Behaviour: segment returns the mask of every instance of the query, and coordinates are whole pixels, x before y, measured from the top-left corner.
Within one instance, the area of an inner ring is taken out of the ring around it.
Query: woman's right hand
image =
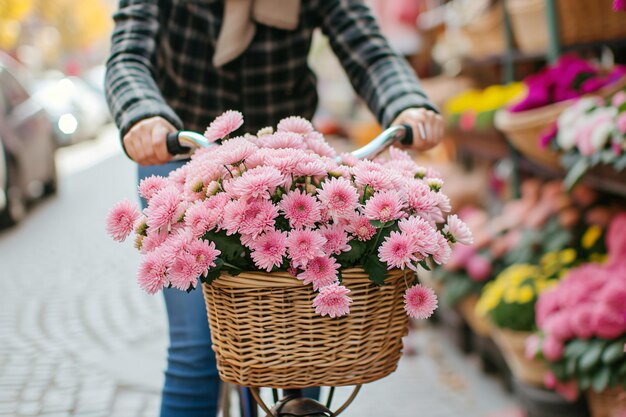
[[[166,138],[167,134],[176,131],[175,127],[165,119],[157,116],[142,120],[132,126],[123,138],[123,144],[127,153],[131,159],[141,165],[158,165],[163,164],[171,160],[172,156],[167,152]]]

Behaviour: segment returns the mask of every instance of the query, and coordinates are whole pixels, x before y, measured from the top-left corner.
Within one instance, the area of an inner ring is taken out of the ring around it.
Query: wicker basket
[[[316,314],[311,304],[315,295],[311,288],[284,272],[268,274],[257,272],[245,272],[237,276],[223,275],[210,285],[203,285],[213,345],[220,377],[224,381],[252,387],[297,388],[316,386],[342,386],[366,383],[385,377],[396,369],[401,353],[403,336],[407,334],[408,319],[403,307],[402,299],[406,287],[402,271],[391,271],[382,287],[374,286],[362,269],[342,270],[343,281],[351,291],[352,302],[349,315],[333,319]]]
[[[533,360],[527,359],[525,355],[525,345],[526,339],[533,333],[527,332],[521,332],[504,329],[493,326],[492,333],[494,340],[500,349],[506,361],[514,376],[525,383],[538,386],[542,386],[547,368],[543,363]]]
[[[483,337],[490,337],[492,325],[488,319],[477,314],[476,311],[476,306],[479,297],[475,294],[471,294],[459,301],[458,309],[472,331],[476,334]]]
[[[587,397],[592,417],[623,417],[626,413],[626,391],[619,387],[607,389],[599,393],[589,389]]]
[[[505,51],[506,47],[503,20],[502,4],[500,2],[490,6],[479,16],[472,20],[462,28],[462,32],[468,39],[470,43],[470,56],[473,58],[478,58],[501,54]]]
[[[515,113],[510,112],[505,109],[499,110],[496,114],[494,123],[497,128],[506,134],[508,140],[518,151],[530,159],[539,163],[553,167],[560,167],[558,154],[548,149],[542,149],[539,144],[539,139],[542,132],[555,122],[558,117],[573,101],[564,101],[539,108]]]
[[[545,0],[507,0],[506,4],[510,19],[512,30],[519,49],[521,52],[538,52],[547,50],[548,32],[546,21],[545,4]]]
[[[626,38],[626,16],[622,13],[617,13],[613,11],[613,0],[597,0],[593,1],[585,0],[557,0],[558,14],[558,19],[560,43],[565,46],[570,45],[590,42],[612,40],[617,39]]]

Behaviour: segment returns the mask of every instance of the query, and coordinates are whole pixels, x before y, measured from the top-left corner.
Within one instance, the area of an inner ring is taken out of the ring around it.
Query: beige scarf
[[[255,34],[257,23],[285,30],[293,30],[297,27],[300,8],[300,0],[225,0],[223,21],[212,62],[215,67],[220,67],[238,57],[250,44]]]

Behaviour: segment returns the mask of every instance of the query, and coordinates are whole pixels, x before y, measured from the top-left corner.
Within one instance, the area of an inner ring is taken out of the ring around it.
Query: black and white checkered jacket
[[[316,78],[306,63],[314,29],[319,27],[328,36],[332,49],[338,57],[356,91],[364,100],[382,125],[387,127],[403,109],[414,107],[434,108],[424,94],[414,73],[405,60],[396,54],[382,35],[368,7],[360,0],[302,0],[299,25],[296,30],[289,31],[258,25],[256,34],[248,49],[237,59],[219,68],[212,66],[212,58],[223,15],[223,0],[119,0],[119,10],[114,14],[115,25],[106,76],[106,94],[111,111],[123,136],[134,123],[151,116],[162,116],[175,126],[202,132],[210,121],[227,109],[241,110],[246,119],[246,130],[252,132],[269,125],[274,125],[282,118],[295,114],[310,119],[317,105]]]

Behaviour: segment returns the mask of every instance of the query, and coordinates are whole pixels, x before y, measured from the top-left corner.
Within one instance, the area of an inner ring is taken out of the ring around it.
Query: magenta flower
[[[314,299],[313,303],[316,313],[322,316],[330,316],[331,318],[340,317],[349,314],[349,309],[352,299],[348,297],[350,290],[336,283],[334,283],[320,289],[319,293]]]
[[[321,220],[320,205],[316,198],[297,189],[286,194],[279,203],[279,207],[281,211],[289,221],[291,228],[313,227]]]
[[[358,203],[358,194],[356,189],[349,181],[344,178],[331,178],[331,179],[323,183],[321,188],[318,192],[318,197],[321,203],[327,208],[329,213],[333,216],[342,217],[353,215]]]
[[[289,235],[287,239],[287,246],[289,257],[294,265],[300,267],[306,267],[308,263],[311,259],[325,255],[322,249],[326,241],[320,232],[307,229],[301,230],[296,229],[289,232]]]
[[[152,175],[141,180],[139,186],[139,193],[142,198],[149,200],[159,191],[167,186],[167,181],[164,177]]]
[[[449,215],[447,219],[447,223],[444,227],[442,231],[444,235],[451,243],[460,243],[465,245],[469,245],[473,244],[473,240],[472,233],[464,222],[457,217],[459,216],[455,215]]]
[[[410,236],[406,234],[393,231],[380,246],[378,250],[380,260],[388,265],[388,269],[397,268],[409,268],[413,270],[417,269],[415,264],[423,259],[422,257],[418,258],[416,255],[417,250],[415,240]]]
[[[311,123],[307,120],[301,117],[297,116],[292,116],[281,120],[278,124],[277,129],[278,132],[286,132],[297,133],[303,135],[313,132],[314,129]]]
[[[400,193],[393,191],[379,191],[366,202],[364,212],[366,217],[372,220],[378,220],[384,223],[398,219],[406,216],[406,213],[403,211],[406,206]]]
[[[228,110],[214,120],[205,131],[204,135],[209,141],[213,142],[224,138],[239,128],[243,123],[243,116],[239,111]]]
[[[137,278],[139,286],[145,291],[150,294],[154,294],[168,285],[167,273],[171,261],[159,251],[153,251],[146,254],[142,260],[139,267]]]
[[[595,305],[592,303],[583,303],[577,307],[568,311],[570,322],[570,326],[576,337],[583,339],[590,339],[594,334],[594,309]],[[547,322],[546,318],[543,322]]]
[[[428,319],[434,312],[438,305],[437,297],[432,289],[419,284],[417,284],[407,290],[404,297],[405,303],[405,310],[410,317],[420,319]]]
[[[626,318],[623,311],[625,306],[622,306],[622,311],[613,308],[602,304],[597,304],[595,308],[593,318],[592,320],[595,334],[600,338],[609,339],[614,339],[626,333]]]
[[[351,246],[348,244],[349,238],[345,228],[339,224],[333,224],[320,227],[319,231],[321,232],[326,241],[323,247],[323,251],[327,254],[333,254],[338,255],[343,252],[351,251]]]
[[[564,348],[562,341],[553,336],[549,335],[543,340],[542,350],[545,357],[547,359],[554,362],[559,360],[562,356]]]
[[[135,223],[140,216],[140,213],[136,205],[125,199],[115,204],[110,210],[107,216],[106,223],[106,229],[109,235],[115,240],[120,242],[124,241],[133,230]]]
[[[358,240],[363,241],[368,241],[373,237],[376,232],[376,228],[372,226],[369,219],[363,216],[355,216],[346,226],[346,230],[350,233],[354,235]]]
[[[314,258],[308,262],[303,272],[297,275],[298,279],[302,280],[304,285],[313,284],[313,289],[316,291],[321,288],[332,284],[337,281],[337,276],[340,265],[333,259],[335,258],[324,256]]]
[[[261,269],[269,272],[275,267],[280,267],[286,254],[287,246],[287,233],[275,230],[270,230],[265,233],[257,237],[257,239],[251,242],[250,246],[252,250],[251,256],[256,266]]]

